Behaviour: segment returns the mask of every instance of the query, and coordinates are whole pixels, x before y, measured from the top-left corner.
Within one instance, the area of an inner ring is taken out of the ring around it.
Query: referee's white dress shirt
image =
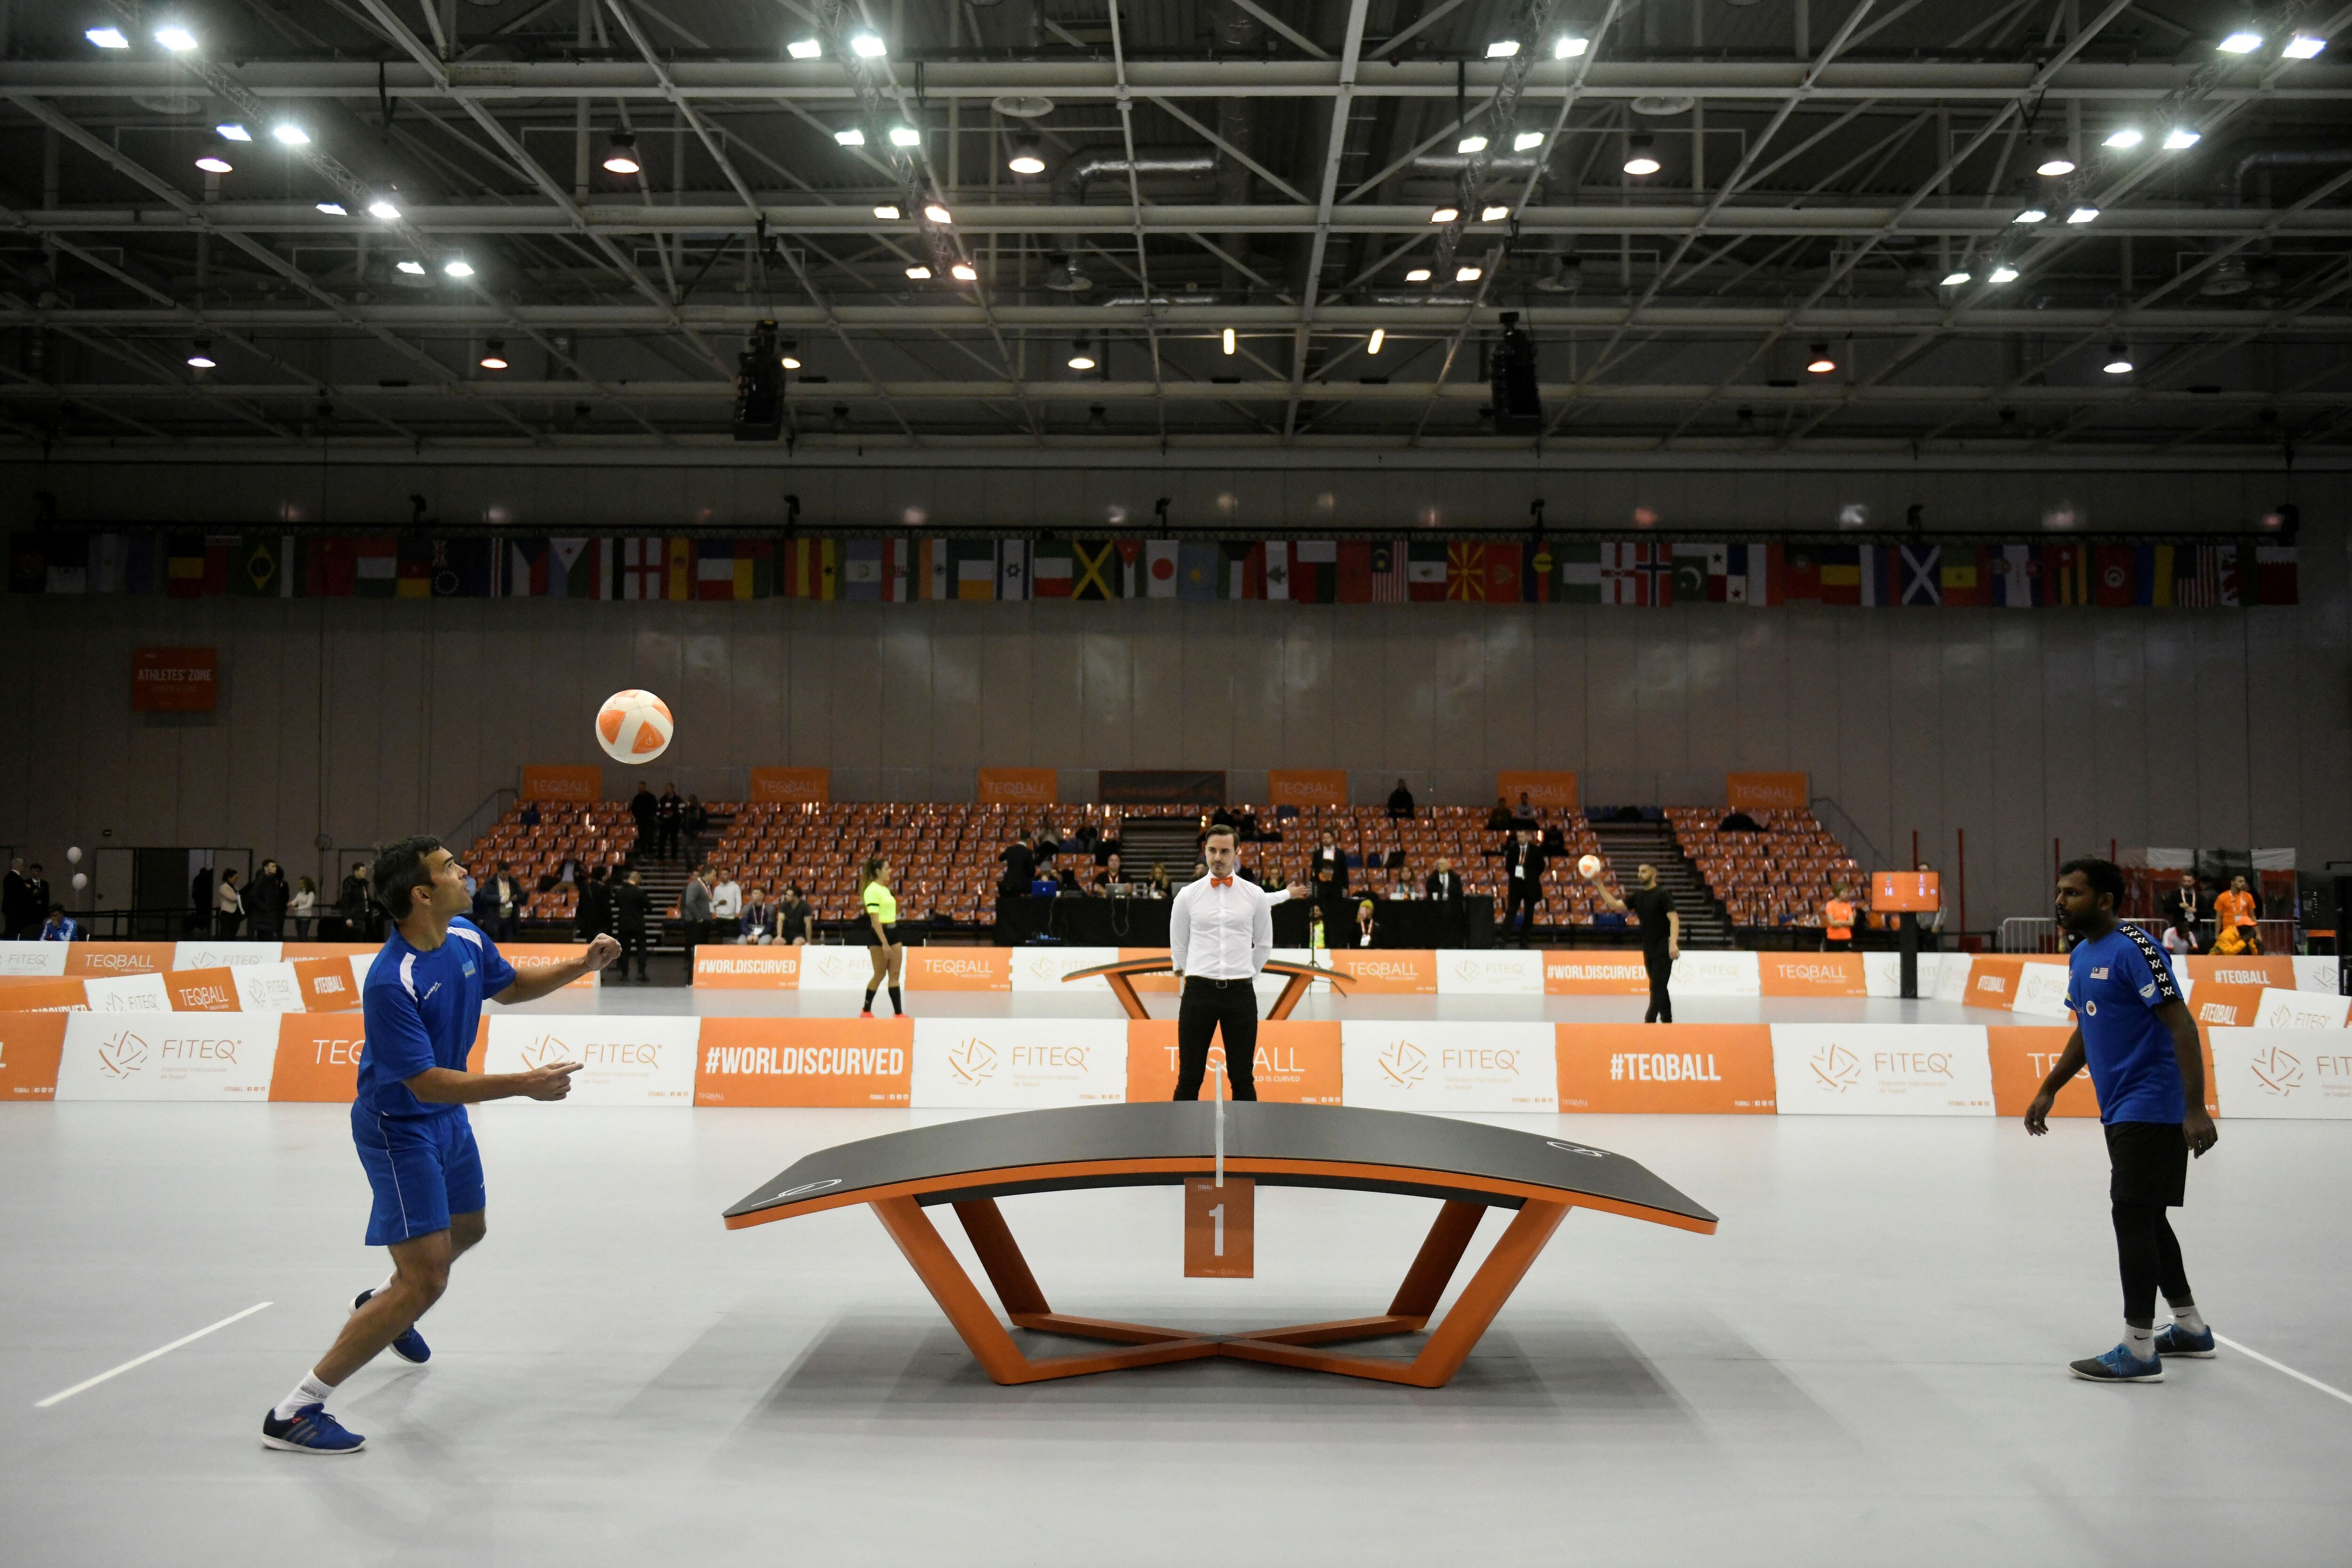
[[[1180,974],[1221,980],[1254,980],[1272,952],[1271,908],[1290,897],[1287,889],[1271,893],[1238,875],[1232,878],[1204,877],[1179,889],[1169,914],[1171,965]]]

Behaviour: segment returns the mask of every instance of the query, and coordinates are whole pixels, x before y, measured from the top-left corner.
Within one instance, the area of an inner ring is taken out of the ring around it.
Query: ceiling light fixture
[[[1493,41],[1486,46],[1486,58],[1491,59],[1516,58],[1521,47],[1517,39],[1506,38]]]
[[[1463,136],[1457,142],[1457,153],[1465,155],[1477,153],[1486,150],[1489,143],[1486,135],[1474,133]]]
[[[443,264],[442,270],[446,276],[458,280],[475,276],[475,268],[460,255],[447,258]]]
[[[954,279],[963,282],[972,282],[977,280],[976,269],[970,263],[959,262],[950,266],[950,275]]]
[[[787,45],[787,50],[790,57],[796,60],[816,59],[822,57],[823,51],[821,42],[814,37],[791,40]]]
[[[1539,147],[1546,139],[1546,132],[1531,130],[1517,132],[1513,138],[1512,151],[1522,153]]]
[[[424,276],[427,268],[420,262],[413,258],[404,258],[395,263],[396,270],[404,274],[414,276]]]
[[[1432,224],[1443,225],[1454,223],[1460,217],[1459,208],[1450,205],[1441,205],[1433,210],[1429,219]]]
[[[902,148],[911,148],[921,144],[921,132],[915,128],[904,125],[895,125],[889,130],[888,138],[893,146]]]
[[[2103,144],[2109,149],[2127,150],[2138,147],[2144,140],[2143,132],[2136,127],[2122,127],[2111,132],[2105,140]]]
[[[1511,210],[1507,205],[1490,205],[1481,209],[1480,221],[1488,223],[1502,222],[1509,217]]]
[[[1040,140],[1034,136],[1013,137],[1009,144],[1008,169],[1016,175],[1034,176],[1044,174],[1046,168]]]
[[[1222,351],[1226,355],[1234,355],[1237,351],[1237,336],[1234,329],[1229,326],[1222,331]]]
[[[848,148],[863,147],[866,142],[862,129],[852,126],[836,130],[834,134],[836,144]]]
[[[1405,281],[1412,283],[1428,282],[1433,275],[1431,269],[1426,268],[1415,268],[1405,273]]]
[[[273,139],[289,147],[297,147],[308,145],[311,140],[301,127],[288,121],[273,126],[270,132]]]
[[[1076,341],[1066,363],[1068,368],[1078,371],[1087,371],[1096,369],[1097,362],[1092,352],[1087,339],[1082,335]]]
[[[153,34],[154,40],[168,50],[174,52],[185,52],[197,48],[197,41],[192,31],[180,24],[165,24],[157,27]]]
[[[2075,206],[2067,216],[2066,221],[2069,225],[2075,226],[2086,225],[2095,220],[2100,215],[2100,209],[2093,205],[2084,205]]]
[[[339,216],[349,216],[346,207],[341,203],[331,201],[321,201],[315,204],[316,210],[326,215]]]
[[[2298,60],[2307,60],[2317,57],[2326,47],[2326,40],[2322,37],[2297,33],[2281,49],[2284,58]]]
[[[950,210],[939,203],[931,203],[926,205],[923,210],[924,216],[928,221],[936,225],[946,226],[951,224],[952,218]]]
[[[803,366],[802,362],[794,355],[788,353],[782,355],[780,362],[782,368],[790,371],[800,370]]]
[[[1988,275],[1988,281],[1997,284],[2003,284],[2013,281],[2019,277],[2018,269],[2013,266],[2005,262],[1996,265]]]
[[[1376,355],[1381,352],[1385,341],[1385,328],[1375,328],[1371,333],[1367,347],[1367,353]]]
[[[877,58],[887,55],[887,45],[878,36],[869,33],[858,35],[852,39],[850,47],[854,54],[864,58]]]
[[[1955,269],[1943,277],[1940,281],[1941,287],[1957,287],[1964,285],[1973,280],[1971,273],[1965,269]]]
[[[877,219],[887,221],[898,221],[903,216],[900,207],[893,204],[877,205],[873,209],[874,216]]]
[[[635,139],[632,132],[617,130],[610,136],[607,152],[602,162],[602,167],[608,173],[622,176],[635,175],[641,173],[642,165],[635,150]]]
[[[1475,265],[1465,265],[1457,267],[1454,276],[1455,282],[1475,282],[1480,279],[1483,275],[1483,268]]]
[[[119,28],[110,26],[98,26],[87,29],[84,36],[90,44],[99,48],[113,50],[128,49],[130,46],[128,38]]]
[[[370,216],[387,222],[400,220],[401,211],[394,202],[385,198],[380,198],[369,204],[368,210]]]
[[[216,361],[210,356],[210,341],[205,339],[193,340],[192,348],[184,362],[191,367],[197,370],[208,370],[216,367]]]
[[[2190,127],[2176,127],[2167,133],[2162,144],[2163,150],[2174,152],[2185,150],[2197,144],[2201,139],[2201,132]]]
[[[252,139],[251,133],[242,123],[233,122],[222,122],[215,126],[215,133],[226,141],[239,142],[250,142]]]
[[[2261,47],[2263,38],[2260,33],[2250,29],[2241,28],[2232,31],[2219,41],[2216,47],[2219,52],[2242,55],[2251,53]]]
[[[1565,35],[1557,40],[1554,48],[1554,58],[1566,59],[1580,58],[1586,54],[1590,47],[1589,39],[1574,35]]]
[[[2018,213],[2011,222],[2021,225],[2036,225],[2047,221],[2049,215],[2046,209],[2037,206],[2028,206]]]
[[[215,143],[203,149],[194,160],[194,166],[209,174],[226,174],[234,172],[234,166],[224,145]]]
[[[503,371],[509,368],[509,363],[503,353],[504,345],[502,340],[493,338],[486,340],[484,352],[478,362],[480,368],[492,371]]]
[[[1837,362],[1831,356],[1826,343],[1817,342],[1811,345],[1809,361],[1805,368],[1809,373],[1816,374],[1826,374],[1833,373],[1837,368]]]
[[[2131,374],[2136,367],[2125,344],[2119,341],[2110,344],[2108,360],[2102,368],[2107,374],[2119,375]]]
[[[2042,159],[2036,168],[2036,173],[2042,177],[2052,178],[2063,177],[2074,172],[2077,165],[2063,141],[2053,140],[2044,142],[2042,148]]]
[[[918,264],[908,266],[905,269],[905,274],[908,279],[919,281],[931,279],[932,274],[931,268]]]
[[[1654,140],[1651,135],[1645,133],[1629,137],[1627,141],[1627,155],[1622,167],[1626,174],[1636,177],[1644,177],[1657,174],[1663,166],[1654,153]]]

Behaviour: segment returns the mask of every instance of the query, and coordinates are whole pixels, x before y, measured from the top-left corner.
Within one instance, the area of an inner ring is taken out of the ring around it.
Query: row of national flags
[[[1656,541],[1229,540],[1106,538],[548,536],[310,535],[46,530],[10,536],[9,590],[21,594],[155,594],[173,597],[529,597],[687,601],[793,598],[816,600],[1239,599],[1323,604],[1433,603],[1584,603],[1651,607],[1698,602],[1750,605],[2220,607],[2298,603],[2297,550],[2265,544],[1797,544]]]

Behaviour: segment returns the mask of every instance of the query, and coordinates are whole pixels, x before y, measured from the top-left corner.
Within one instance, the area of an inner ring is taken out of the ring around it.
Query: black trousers
[[[647,962],[648,943],[646,930],[641,926],[635,929],[625,929],[616,933],[624,950],[617,966],[625,978],[631,956],[635,956],[640,980],[648,979]]]
[[[1213,1037],[1222,1029],[1232,1100],[1255,1101],[1254,1058],[1258,1023],[1257,1003],[1252,980],[1217,981],[1192,975],[1184,981],[1178,1022],[1179,1075],[1173,1099],[1191,1101],[1200,1098]]]
[[[1670,1024],[1674,1021],[1668,984],[1674,961],[1664,952],[1644,949],[1643,960],[1650,988],[1649,1005],[1644,1018],[1645,1023],[1659,1022]]]
[[[1506,930],[1519,935],[1524,941],[1528,925],[1532,923],[1539,896],[1537,890],[1528,886],[1525,879],[1512,879],[1506,907]]]
[[[2155,1299],[2159,1288],[2168,1302],[2179,1305],[2193,1300],[2179,1243],[2161,1204],[2118,1201],[2112,1205],[2113,1222],[2116,1238],[2126,1320],[2136,1324],[2152,1323]]]

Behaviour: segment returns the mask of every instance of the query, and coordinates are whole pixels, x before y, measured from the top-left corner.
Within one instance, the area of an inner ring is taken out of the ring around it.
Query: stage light
[[[387,198],[380,198],[369,204],[368,210],[370,216],[387,222],[399,220],[402,215],[396,205]]]
[[[1465,265],[1457,267],[1454,276],[1454,281],[1463,283],[1476,282],[1483,275],[1483,268],[1475,265]]]
[[[2201,139],[2201,132],[2192,128],[2185,127],[2176,127],[2168,132],[2162,143],[2163,150],[2175,152],[2185,150],[2197,144]]]
[[[642,165],[636,153],[634,134],[627,132],[615,132],[610,137],[607,151],[601,166],[610,174],[625,176],[639,174]]]
[[[1381,352],[1385,341],[1385,328],[1375,328],[1371,333],[1367,347],[1367,353],[1376,355]]]
[[[1588,39],[1575,35],[1565,35],[1557,40],[1554,48],[1554,58],[1566,59],[1580,58],[1588,51],[1590,44]]]
[[[1433,210],[1429,219],[1431,223],[1440,225],[1451,224],[1460,217],[1459,208],[1450,205],[1441,205]]]
[[[2100,215],[2100,209],[2092,205],[2084,205],[2074,207],[2068,215],[2066,221],[2069,225],[2076,226],[2086,225],[2095,220]]]
[[[2105,140],[2103,144],[2108,148],[2117,150],[2127,150],[2138,147],[2144,140],[2143,132],[2135,127],[2124,127],[2112,132]]]
[[[788,56],[796,60],[808,60],[821,58],[823,53],[821,42],[814,38],[794,39],[787,44]]]
[[[1831,355],[1826,343],[1816,342],[1811,346],[1809,361],[1805,368],[1810,374],[1825,374],[1835,373],[1837,363]]]
[[[272,126],[270,133],[275,140],[289,147],[299,147],[308,145],[311,140],[300,126],[289,121]]]
[[[908,266],[905,269],[905,274],[908,279],[919,281],[930,279],[933,274],[929,267],[919,264]]]
[[[1433,275],[1431,269],[1426,268],[1417,268],[1409,270],[1405,275],[1405,280],[1410,283],[1421,283],[1429,281]]]
[[[458,280],[475,276],[475,268],[461,256],[450,258],[443,263],[442,269],[446,276]]]
[[[863,58],[877,58],[887,55],[887,45],[878,36],[869,33],[858,35],[852,39],[850,47],[854,54]]]
[[[1097,368],[1097,362],[1092,352],[1087,339],[1082,335],[1076,342],[1066,363],[1069,369],[1079,371],[1087,371]]]
[[[2019,277],[2019,272],[2013,266],[2004,262],[1995,266],[1988,275],[1988,281],[1997,284],[2001,284],[2013,281]]]
[[[853,126],[836,130],[834,134],[836,144],[848,148],[863,147],[866,142],[862,129]]]
[[[2263,38],[2259,32],[2242,28],[2229,33],[2216,46],[2219,52],[2242,55],[2250,53],[2261,47]]]
[[[427,268],[421,262],[412,258],[404,258],[395,263],[396,270],[404,274],[414,276],[424,276]]]
[[[316,210],[328,216],[347,216],[349,212],[342,204],[331,201],[321,201],[315,204]]]
[[[153,35],[154,40],[161,46],[173,52],[185,52],[197,48],[197,40],[192,31],[180,24],[165,24],[156,28]]]
[[[956,280],[963,282],[972,282],[977,280],[976,269],[970,264],[959,262],[950,266],[950,275]]]
[[[2030,206],[2020,211],[2012,220],[2013,224],[2025,225],[2036,225],[2047,221],[2049,215],[2046,209],[2036,206]]]
[[[1971,273],[1965,269],[1956,269],[1944,276],[1939,282],[1941,287],[1958,287],[1969,283],[1972,279]]]
[[[194,341],[185,363],[191,367],[197,370],[208,370],[216,367],[216,361],[212,358],[209,353],[210,345],[209,340],[199,339]]]
[[[233,122],[222,122],[215,126],[215,133],[226,141],[236,142],[250,142],[252,139],[251,133],[242,123]]]
[[[2043,154],[2042,161],[2037,165],[2036,172],[2039,175],[2049,178],[2063,177],[2074,172],[2077,165],[2063,142],[2052,141],[2044,143],[2042,150]]]
[[[2317,57],[2326,47],[2326,40],[2320,37],[2300,33],[2292,37],[2282,49],[2283,57],[2289,59],[2306,60]]]
[[[1645,133],[1629,137],[1627,142],[1627,155],[1622,167],[1625,174],[1632,176],[1643,177],[1657,174],[1663,166],[1654,155],[1653,137]]]
[[[921,144],[921,132],[915,128],[904,125],[896,125],[889,130],[888,136],[892,146],[902,148],[911,148]]]
[[[887,221],[899,220],[903,216],[900,207],[892,204],[877,205],[873,209],[874,216],[877,219]]]
[[[119,28],[110,26],[98,26],[87,29],[84,36],[90,44],[101,49],[118,50],[130,48],[129,39]]]
[[[2132,374],[2136,367],[2125,344],[2117,341],[2110,345],[2108,361],[2103,366],[2104,371],[2108,374],[2118,375]]]
[[[233,172],[234,166],[225,146],[215,143],[202,150],[194,160],[195,166],[205,173],[213,174],[226,174]]]
[[[1480,221],[1491,223],[1503,221],[1508,218],[1511,209],[1507,205],[1491,205],[1481,209]]]
[[[926,204],[923,212],[926,219],[934,225],[946,226],[951,224],[952,220],[950,210],[942,205],[936,203]]]
[[[1492,41],[1486,46],[1486,58],[1492,59],[1516,58],[1521,47],[1518,40],[1507,38]]]
[[[1046,164],[1042,153],[1042,144],[1036,137],[1026,136],[1012,139],[1007,163],[1008,170],[1017,175],[1034,176],[1045,173]]]
[[[1222,351],[1226,355],[1234,355],[1237,351],[1237,339],[1235,330],[1231,327],[1225,327],[1222,333]]]
[[[1487,136],[1474,133],[1463,136],[1457,142],[1457,153],[1467,155],[1484,152],[1489,144]]]
[[[503,371],[509,368],[509,363],[503,353],[503,341],[497,339],[488,339],[485,344],[485,350],[478,362],[480,368],[492,371]]]
[[[1539,131],[1522,131],[1513,137],[1512,151],[1522,153],[1533,150],[1540,146],[1546,139],[1546,133]]]

